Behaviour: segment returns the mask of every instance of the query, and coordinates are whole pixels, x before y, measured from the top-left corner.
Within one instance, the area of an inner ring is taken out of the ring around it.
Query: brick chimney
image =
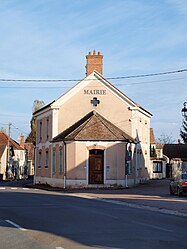
[[[90,51],[88,55],[86,55],[87,62],[85,68],[86,66],[86,76],[87,76],[93,72],[95,70],[101,74],[102,74],[103,58],[103,54],[102,56],[100,52],[99,51],[96,55],[96,50],[94,50],[92,55],[92,51],[91,53]]]
[[[19,136],[20,146],[20,147],[24,149],[24,135],[23,134]]]

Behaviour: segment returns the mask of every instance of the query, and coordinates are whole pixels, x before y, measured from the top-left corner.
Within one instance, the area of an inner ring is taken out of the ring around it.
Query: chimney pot
[[[89,52],[87,56],[86,54],[87,63],[86,61],[86,76],[87,76],[93,72],[93,71],[97,71],[98,73],[102,74],[103,68],[102,69],[103,65],[103,54],[102,56],[100,52],[99,51],[96,55],[96,50],[94,50],[92,55],[92,52]]]
[[[179,138],[178,140],[178,144],[181,144],[181,140]]]

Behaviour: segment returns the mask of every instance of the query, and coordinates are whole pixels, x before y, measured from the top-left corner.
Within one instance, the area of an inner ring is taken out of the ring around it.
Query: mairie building
[[[95,50],[86,56],[86,77],[68,91],[63,95],[57,99],[34,113],[36,120],[36,145],[35,184],[48,184],[55,187],[70,188],[76,188],[125,187],[134,185],[148,180],[151,171],[150,166],[150,125],[151,113],[136,103],[103,77],[103,56],[99,51],[97,54]]]

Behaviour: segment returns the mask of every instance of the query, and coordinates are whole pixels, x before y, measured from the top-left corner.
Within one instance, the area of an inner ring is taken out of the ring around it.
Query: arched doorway
[[[104,150],[94,149],[90,150],[89,151],[89,184],[104,184]]]

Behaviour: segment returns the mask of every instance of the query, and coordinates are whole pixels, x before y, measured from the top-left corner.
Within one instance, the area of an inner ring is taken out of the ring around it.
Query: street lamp
[[[182,116],[185,117],[187,117],[187,102],[184,102],[183,106],[184,106],[181,111],[182,112]]]

